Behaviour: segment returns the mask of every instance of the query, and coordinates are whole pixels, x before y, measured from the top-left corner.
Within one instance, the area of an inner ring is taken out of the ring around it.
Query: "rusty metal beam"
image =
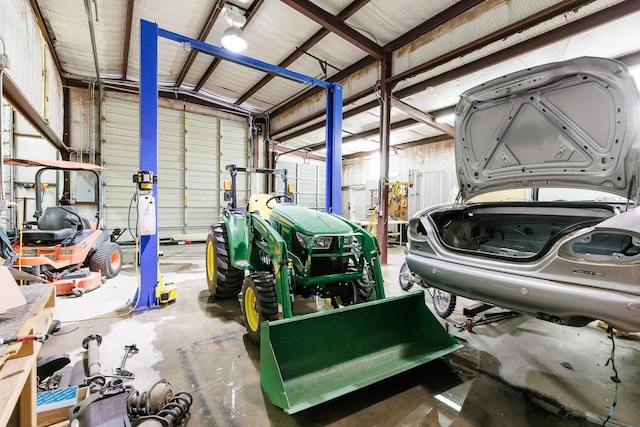
[[[326,80],[333,83],[343,79],[363,68],[377,62],[374,58],[368,56],[366,57]],[[322,88],[313,87],[290,101],[278,107],[270,113],[270,116],[274,117],[306,99],[311,96],[322,91]],[[343,100],[343,105],[347,105],[363,97],[374,93],[373,87],[360,92],[357,96],[352,96]],[[296,126],[312,120],[313,118],[307,117],[299,122]],[[314,118],[318,118],[323,116],[324,112],[314,114]],[[284,128],[278,130],[278,133],[282,133]],[[292,129],[289,126],[287,130]]]
[[[440,135],[434,137],[424,138],[419,140],[398,144],[391,146],[392,149],[405,149],[413,147],[420,146],[452,139],[449,135]],[[354,159],[368,156],[373,152],[359,152],[343,156],[343,159]]]
[[[39,28],[42,36],[45,41],[46,42],[59,75],[62,79],[62,68],[55,50],[50,36],[48,32],[41,12],[36,0],[29,0],[30,6],[34,14]]]
[[[444,23],[454,18],[458,15],[472,8],[480,2],[473,0],[465,0],[457,3],[430,19],[421,24],[387,44],[384,48],[386,50],[395,50],[425,34],[433,30]],[[327,79],[332,82],[337,82],[355,73],[376,62],[376,58],[369,55],[348,67],[341,72]],[[294,106],[304,101],[310,96],[320,91],[316,88],[307,91],[271,112],[271,118],[283,113]],[[347,100],[345,100],[343,105],[347,105]]]
[[[194,88],[194,91],[197,92],[201,89],[214,71],[221,62],[220,58],[214,58],[209,66]],[[242,29],[242,30],[246,29],[250,22],[255,16],[257,12],[265,0],[256,0],[252,5],[247,11],[246,16],[246,20],[245,24]]]
[[[279,141],[286,141],[300,136],[321,128],[325,126],[324,120],[319,122],[315,123],[284,136],[277,138],[273,138]],[[348,118],[373,108],[380,103],[376,100],[369,102],[343,113],[343,119]],[[324,116],[324,112],[323,114],[320,116]]]
[[[523,19],[465,45],[437,57],[427,62],[395,75],[390,79],[392,84],[432,69],[448,62],[454,59],[468,54],[482,47],[515,34],[523,31],[550,19],[586,4],[592,2],[592,0],[566,0],[561,2]]]
[[[272,146],[272,151],[280,154],[278,155],[283,155],[288,154],[293,155],[299,157],[305,158],[322,161],[326,161],[325,157],[312,154],[308,152],[303,152],[299,150],[291,150],[286,147],[275,145]],[[323,148],[326,147],[326,144],[323,144]]]
[[[454,127],[447,124],[436,122],[435,117],[430,114],[421,111],[391,95],[391,105],[404,113],[408,116],[448,135],[453,136],[454,134]]]
[[[417,72],[424,72],[432,69],[441,64],[474,51],[488,43],[508,37],[539,24],[556,16],[560,15],[581,5],[590,2],[589,0],[566,0],[540,12],[522,20],[457,49],[451,53],[443,55],[418,67],[393,76],[389,78],[390,83],[394,84],[401,80],[405,79]],[[274,117],[284,112],[307,99],[309,93],[304,94],[290,101],[272,112],[271,116]],[[404,35],[386,45],[389,47],[393,46],[394,50],[400,47],[396,41],[401,39],[408,40],[407,36]],[[349,70],[352,74],[358,71],[362,68],[349,67],[344,71]],[[455,8],[457,4],[439,14],[440,15],[453,13],[449,10]],[[424,28],[425,34],[437,27],[437,25],[432,28]],[[299,120],[300,124],[309,120],[309,118]],[[438,20],[432,24],[441,23],[445,23]],[[349,76],[350,74],[345,76],[341,76],[341,79]],[[418,38],[421,34],[413,37]],[[358,101],[355,99],[350,102]],[[399,97],[396,92],[395,96]],[[281,133],[281,130],[276,131]]]
[[[7,73],[2,73],[3,95],[6,99],[38,132],[54,146],[61,151],[63,157],[69,155],[70,149],[59,137],[50,126],[47,120],[44,119]]]
[[[395,92],[394,97],[403,98],[420,92],[431,86],[436,86],[478,71],[523,54],[543,47],[561,40],[578,34],[640,10],[640,2],[623,2],[608,8],[539,35],[459,67]]]
[[[384,58],[385,49],[346,24],[344,20],[340,19],[311,2],[307,0],[281,0],[281,1],[305,16],[329,30],[367,53],[377,59]]]
[[[484,1],[485,0],[464,0],[459,2],[439,13],[421,24],[420,24],[386,45],[385,48],[389,50],[393,51],[413,41],[463,13],[471,9]]]
[[[277,65],[284,68],[286,68],[294,62],[313,46],[331,32],[327,28],[322,28],[309,38],[305,42],[286,58]],[[235,105],[240,105],[243,103],[263,87],[275,77],[274,75],[267,75],[241,96],[239,98],[235,103]],[[351,16],[369,2],[371,0],[356,0],[351,3],[336,16],[344,21]]]
[[[376,127],[368,130],[352,134],[342,139],[343,144],[360,139],[366,138],[375,135],[379,135],[380,131],[380,127]],[[391,130],[397,130],[406,127],[414,125],[418,122],[414,118],[409,118],[401,121],[392,123],[390,126]],[[325,141],[313,144],[302,147],[296,150],[301,150],[309,152],[320,150],[326,147]]]
[[[132,26],[134,3],[135,0],[127,0],[126,12],[125,25],[125,31],[123,43],[122,68],[122,81],[127,79],[128,68],[129,54],[131,35]]]
[[[204,42],[208,36],[219,16],[227,0],[218,0],[213,7],[209,14],[205,24],[201,31],[197,39]],[[175,84],[175,87],[180,87],[187,75],[199,51],[191,50],[185,63],[179,75]]]

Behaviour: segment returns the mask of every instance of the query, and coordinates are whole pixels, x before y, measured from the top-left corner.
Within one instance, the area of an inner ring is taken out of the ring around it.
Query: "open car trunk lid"
[[[464,200],[487,192],[510,188],[545,187],[563,187],[592,189],[629,197],[634,191],[639,145],[637,134],[638,102],[636,83],[623,63],[605,58],[582,57],[577,59],[539,66],[511,74],[485,83],[463,93],[456,109],[455,136],[456,161],[459,184]]]

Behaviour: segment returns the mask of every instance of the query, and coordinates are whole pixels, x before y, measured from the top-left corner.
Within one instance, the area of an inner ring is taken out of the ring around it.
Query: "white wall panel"
[[[229,172],[225,169],[227,165],[234,164],[240,167],[246,167],[249,165],[248,152],[248,127],[246,123],[222,120],[220,128],[220,155],[219,159],[221,168],[220,183],[222,184],[224,180],[231,180]],[[248,185],[247,174],[240,172],[237,176],[236,188],[237,196],[237,205],[240,206],[246,205],[248,201]],[[223,199],[223,191],[220,191],[220,206],[225,206],[228,204]]]
[[[205,233],[213,222],[217,222],[221,206],[227,206],[222,200],[222,179],[228,179],[229,175],[223,166],[233,163],[243,167],[248,165],[248,126],[246,122],[223,119],[207,115],[160,107],[158,113],[158,193],[156,197],[158,205],[158,230],[161,240],[184,234]],[[104,106],[104,141],[102,149],[103,164],[107,169],[105,173],[105,222],[109,229],[128,227],[135,229],[135,216],[129,214],[129,204],[135,188],[131,177],[139,170],[139,103],[107,96]],[[239,176],[239,205],[246,204],[247,178]],[[129,234],[122,238],[131,238]]]

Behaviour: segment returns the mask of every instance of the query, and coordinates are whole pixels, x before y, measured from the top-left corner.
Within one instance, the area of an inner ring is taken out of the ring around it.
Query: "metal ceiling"
[[[139,19],[151,20],[165,29],[217,45],[227,25],[221,14],[223,6],[239,8],[248,20],[242,29],[249,46],[243,54],[305,74],[344,84],[343,154],[348,158],[376,150],[379,142],[379,101],[380,59],[390,58],[393,100],[391,145],[399,148],[446,139],[452,128],[433,123],[441,113],[450,111],[461,92],[482,81],[527,67],[586,55],[620,58],[635,66],[640,50],[640,39],[636,36],[640,21],[640,2],[631,0],[478,0],[417,2],[413,0],[192,0],[180,2],[163,0],[30,0],[40,19],[66,84],[85,85],[99,78],[107,90],[134,89],[139,81]],[[276,151],[322,155],[324,144],[324,96],[321,91],[191,51],[167,40],[160,40],[158,79],[164,96],[185,98],[245,114],[262,115],[268,112],[270,136]]]

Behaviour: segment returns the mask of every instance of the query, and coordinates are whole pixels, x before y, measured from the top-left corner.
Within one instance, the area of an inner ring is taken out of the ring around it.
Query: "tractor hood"
[[[346,234],[353,231],[344,221],[334,215],[321,212],[307,208],[294,205],[284,204],[280,204],[275,206],[271,214],[271,219],[279,221],[289,225],[305,235],[323,235],[321,234],[331,235]]]
[[[456,109],[455,134],[456,163],[459,185],[465,200],[486,192],[505,189],[533,187],[559,187],[582,188],[604,191],[626,197],[635,191],[639,143],[637,125],[640,111],[638,90],[635,81],[623,63],[605,58],[584,57],[568,61],[549,64],[517,72],[488,82],[463,93]]]

